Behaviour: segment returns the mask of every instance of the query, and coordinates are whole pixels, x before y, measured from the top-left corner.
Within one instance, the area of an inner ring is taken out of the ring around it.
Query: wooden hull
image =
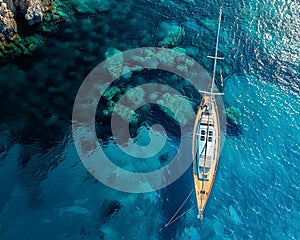
[[[207,95],[205,95],[199,108],[196,118],[194,126],[193,139],[192,154],[193,164],[193,171],[195,190],[198,209],[198,217],[200,220],[203,216],[203,213],[211,192],[215,177],[217,169],[219,156],[220,152],[220,129],[218,111],[214,96],[211,97]],[[206,111],[210,101],[211,100],[210,110]]]

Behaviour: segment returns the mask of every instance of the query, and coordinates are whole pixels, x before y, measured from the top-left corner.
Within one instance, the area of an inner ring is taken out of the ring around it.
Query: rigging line
[[[189,212],[198,205],[196,204],[190,208],[186,211],[180,215],[172,221],[167,224],[165,224],[165,227],[167,227],[176,221],[183,216]]]
[[[182,208],[185,204],[186,202],[190,197],[194,190],[194,189],[193,187],[189,194],[184,201],[180,206],[175,213],[171,218],[165,225],[165,227],[166,227],[171,224],[172,220],[175,218],[178,213]],[[177,218],[176,219],[177,221]]]

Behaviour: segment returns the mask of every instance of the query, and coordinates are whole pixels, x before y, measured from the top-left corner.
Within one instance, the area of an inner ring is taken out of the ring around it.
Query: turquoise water
[[[86,74],[105,58],[105,54],[110,47],[123,51],[132,48],[150,46],[181,47],[207,69],[211,69],[212,63],[205,56],[213,53],[219,2],[203,1],[126,1],[119,3],[112,1],[73,1],[60,3],[59,10],[68,12],[70,17],[60,24],[55,32],[45,36],[44,46],[32,55],[15,59],[0,66],[0,90],[1,102],[0,129],[0,184],[0,239],[202,239],[300,239],[300,202],[299,134],[300,122],[299,107],[300,51],[299,45],[300,13],[299,3],[288,1],[272,1],[222,2],[224,12],[220,55],[225,55],[225,60],[221,63],[225,82],[223,99],[226,105],[240,109],[242,126],[227,126],[232,134],[226,137],[220,159],[216,181],[202,222],[196,220],[196,210],[192,211],[168,228],[163,227],[193,187],[191,168],[177,181],[165,189],[150,193],[140,194],[123,193],[109,188],[95,180],[86,170],[78,157],[71,137],[70,128],[72,108],[76,93]],[[99,119],[99,128],[103,138],[109,135],[107,117]],[[169,159],[164,151],[151,165],[154,169]],[[123,160],[123,155],[114,152],[115,145],[105,141],[107,152]],[[168,134],[171,155],[176,147],[176,134]],[[142,145],[148,140],[143,127],[137,135]],[[122,167],[139,169],[139,165],[119,163]],[[155,111],[148,121],[155,122],[159,115]],[[192,95],[188,97],[196,105],[199,96]],[[191,198],[186,207],[194,206],[195,199]],[[174,35],[166,33],[171,29]],[[163,78],[157,74],[154,78]]]

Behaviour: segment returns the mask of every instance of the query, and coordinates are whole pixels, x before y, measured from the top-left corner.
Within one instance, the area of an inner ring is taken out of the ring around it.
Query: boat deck
[[[194,128],[193,141],[193,160],[194,180],[198,209],[198,218],[201,218],[205,207],[208,200],[214,181],[217,168],[220,148],[220,131],[217,107],[213,96],[212,99],[211,109],[209,114],[203,112],[207,109],[203,107],[203,106],[209,102],[210,98],[209,96],[204,96],[203,105],[199,110],[197,115]],[[207,146],[206,151],[198,150]],[[210,137],[209,132],[214,132]],[[195,161],[195,157],[198,157],[198,161]],[[207,129],[204,136],[203,135],[205,129]],[[202,135],[202,141],[198,141],[201,140]],[[199,155],[199,151],[201,154]]]

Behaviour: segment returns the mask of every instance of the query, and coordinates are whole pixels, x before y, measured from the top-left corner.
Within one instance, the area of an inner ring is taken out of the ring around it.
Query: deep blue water
[[[58,12],[70,14],[52,33],[44,36],[44,45],[31,56],[25,55],[0,66],[0,93],[1,99],[0,132],[0,239],[153,239],[300,239],[300,169],[299,165],[300,95],[300,58],[300,6],[297,2],[285,1],[222,1],[224,15],[222,24],[220,52],[226,58],[221,64],[225,83],[223,100],[226,105],[239,109],[241,113],[241,126],[227,126],[233,134],[226,137],[220,159],[216,181],[202,221],[196,219],[196,210],[192,211],[168,228],[163,227],[185,198],[193,186],[191,168],[176,182],[164,189],[152,193],[136,194],[124,193],[108,188],[93,178],[84,167],[77,154],[70,132],[72,108],[76,93],[85,76],[99,63],[103,60],[110,47],[122,51],[138,47],[154,46],[181,47],[209,71],[213,64],[205,56],[213,54],[219,1],[149,1],[125,1],[121,4],[114,1],[79,1],[73,0],[58,3]],[[139,169],[140,165],[134,162],[126,165],[123,155],[116,151],[112,142],[105,141],[107,152],[125,168]],[[168,135],[170,150],[162,152],[163,158],[158,156],[151,166],[155,169],[170,157],[166,152],[172,153],[176,147],[176,134],[172,133]],[[99,119],[98,123],[102,139],[108,135],[109,122],[107,116]],[[148,144],[144,127],[136,135],[140,144]],[[161,115],[153,110],[153,115],[147,116],[149,122],[164,121]],[[187,96],[193,104],[197,104],[197,96]],[[191,198],[185,209],[194,204],[195,199]],[[168,31],[179,33],[168,35]],[[192,137],[188,131],[185,137]],[[158,74],[155,78],[164,78]]]

